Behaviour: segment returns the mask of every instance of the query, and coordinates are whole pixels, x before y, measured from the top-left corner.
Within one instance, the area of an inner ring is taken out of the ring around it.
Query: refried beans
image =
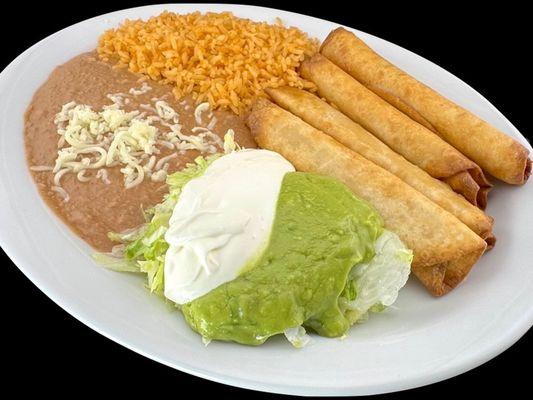
[[[67,173],[61,179],[61,187],[70,195],[67,203],[53,188],[54,173],[50,171],[31,171],[41,196],[57,215],[79,236],[98,251],[109,251],[114,244],[107,237],[108,232],[118,232],[135,227],[144,222],[143,210],[159,203],[167,192],[167,185],[163,182],[156,182],[146,179],[139,185],[129,189],[125,188],[120,166],[108,168],[108,185],[99,179],[92,179],[88,182],[80,182],[74,173]],[[29,166],[54,166],[57,155],[59,137],[54,120],[56,114],[61,111],[63,105],[72,101],[90,106],[95,110],[112,103],[106,95],[114,93],[128,93],[130,89],[139,87],[145,78],[98,60],[97,54],[93,52],[80,55],[55,69],[44,84],[37,90],[25,114],[25,147]],[[172,88],[152,81],[146,81],[152,89],[148,92],[129,97],[130,102],[123,107],[125,111],[143,110],[139,105],[151,103],[154,98],[164,99],[179,115],[182,131],[189,134],[197,124],[194,116],[195,104],[189,99],[176,100],[172,94]],[[222,138],[229,128],[234,130],[236,143],[247,148],[256,148],[255,143],[242,119],[231,112],[214,110],[213,113],[217,120],[212,132]],[[201,154],[195,150],[189,150],[170,160],[168,173],[176,172]],[[160,148],[162,157],[174,151]]]

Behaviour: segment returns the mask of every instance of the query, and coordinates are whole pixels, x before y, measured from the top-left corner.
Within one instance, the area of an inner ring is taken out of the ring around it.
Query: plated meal
[[[372,324],[373,313],[394,313],[393,305],[410,275],[428,290],[428,298],[452,295],[484,253],[498,245],[493,231],[494,219],[485,212],[494,180],[510,185],[524,185],[532,171],[528,149],[487,122],[438,93],[382,57],[350,30],[335,28],[323,42],[279,20],[271,24],[237,17],[228,12],[180,14],[166,11],[149,19],[127,20],[101,34],[96,50],[78,55],[55,69],[34,95],[25,115],[24,138],[28,167],[43,199],[72,231],[94,248],[93,258],[99,265],[117,271],[146,275],[146,288],[180,311],[188,325],[208,344],[212,339],[259,346],[273,336],[283,335],[296,347],[304,347],[314,335],[343,338],[356,323]]]

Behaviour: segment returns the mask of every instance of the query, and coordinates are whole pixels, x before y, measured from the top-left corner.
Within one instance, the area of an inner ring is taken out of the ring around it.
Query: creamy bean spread
[[[85,53],[56,68],[34,96],[25,116],[25,146],[31,173],[44,200],[73,231],[97,250],[108,251],[114,246],[107,237],[108,232],[119,232],[144,222],[142,210],[159,203],[167,191],[164,179],[166,175],[181,169],[198,156],[220,151],[224,134],[233,129],[236,143],[247,148],[256,147],[248,129],[240,117],[228,111],[211,111],[207,105],[196,106],[190,98],[176,99],[173,95],[171,86],[159,84],[140,76],[98,60],[96,53]],[[117,116],[130,115],[123,121],[116,122]],[[121,135],[111,132],[117,125]],[[135,164],[142,174],[141,180]],[[88,147],[94,151],[84,152]]]

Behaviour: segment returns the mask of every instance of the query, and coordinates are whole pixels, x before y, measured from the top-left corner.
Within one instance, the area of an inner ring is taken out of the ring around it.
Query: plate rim
[[[85,325],[107,338],[143,356],[162,364],[189,374],[220,383],[260,391],[287,394],[327,396],[332,395],[377,394],[403,390],[431,384],[453,377],[470,370],[488,361],[506,350],[523,336],[533,324],[533,307],[502,334],[499,341],[494,340],[481,351],[471,356],[468,360],[456,366],[452,363],[435,375],[427,373],[421,374],[416,378],[391,380],[385,384],[381,383],[364,386],[351,386],[318,388],[311,385],[307,386],[277,384],[276,386],[256,380],[221,374],[192,367],[185,362],[180,364],[169,362],[156,355],[147,353],[143,349],[130,344],[113,334],[106,332],[105,328],[76,311],[62,295],[34,277],[31,271],[19,257],[17,250],[8,243],[7,232],[0,228],[0,246],[18,269],[42,292],[53,302]],[[364,33],[417,56],[458,80],[470,90],[510,127],[514,136],[533,153],[533,149],[527,140],[509,120],[489,101],[480,93],[455,75],[424,57],[389,41],[356,29],[331,21],[299,13],[274,8],[251,5],[211,3],[182,3],[180,4],[158,4],[122,9],[99,15],[76,23],[62,29],[42,39],[28,48],[19,55],[0,72],[0,92],[3,87],[4,76],[21,64],[34,50],[70,28],[96,20],[125,12],[176,6],[198,6],[202,7],[223,6],[234,9],[249,9],[274,11],[314,20],[318,23],[328,23]],[[0,217],[4,213],[0,209]]]

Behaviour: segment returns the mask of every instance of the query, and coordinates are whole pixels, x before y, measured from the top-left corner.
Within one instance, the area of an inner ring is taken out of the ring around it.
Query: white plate
[[[90,327],[126,347],[169,366],[201,377],[236,386],[274,392],[309,395],[361,395],[401,390],[431,383],[462,373],[485,362],[511,346],[533,323],[533,201],[533,183],[521,187],[497,186],[491,193],[488,212],[496,218],[497,247],[482,258],[465,283],[448,295],[439,299],[432,298],[416,281],[411,280],[393,308],[352,329],[345,340],[314,338],[313,344],[301,350],[294,349],[284,340],[276,338],[257,348],[227,343],[213,343],[205,348],[198,336],[187,327],[181,315],[147,292],[140,277],[103,270],[91,261],[89,247],[76,237],[53,215],[40,198],[26,166],[23,145],[23,114],[34,92],[45,80],[53,68],[80,53],[94,49],[99,34],[126,18],[146,18],[167,9],[182,13],[194,11],[232,11],[238,16],[271,22],[278,17],[320,39],[338,25],[327,21],[283,11],[247,6],[225,5],[161,5],[119,11],[82,22],[56,33],[28,49],[7,67],[0,76],[0,243],[5,251],[28,278],[61,307]],[[402,48],[362,32],[356,31],[371,46],[398,65],[531,148],[509,121],[478,93],[460,80],[434,64]]]

